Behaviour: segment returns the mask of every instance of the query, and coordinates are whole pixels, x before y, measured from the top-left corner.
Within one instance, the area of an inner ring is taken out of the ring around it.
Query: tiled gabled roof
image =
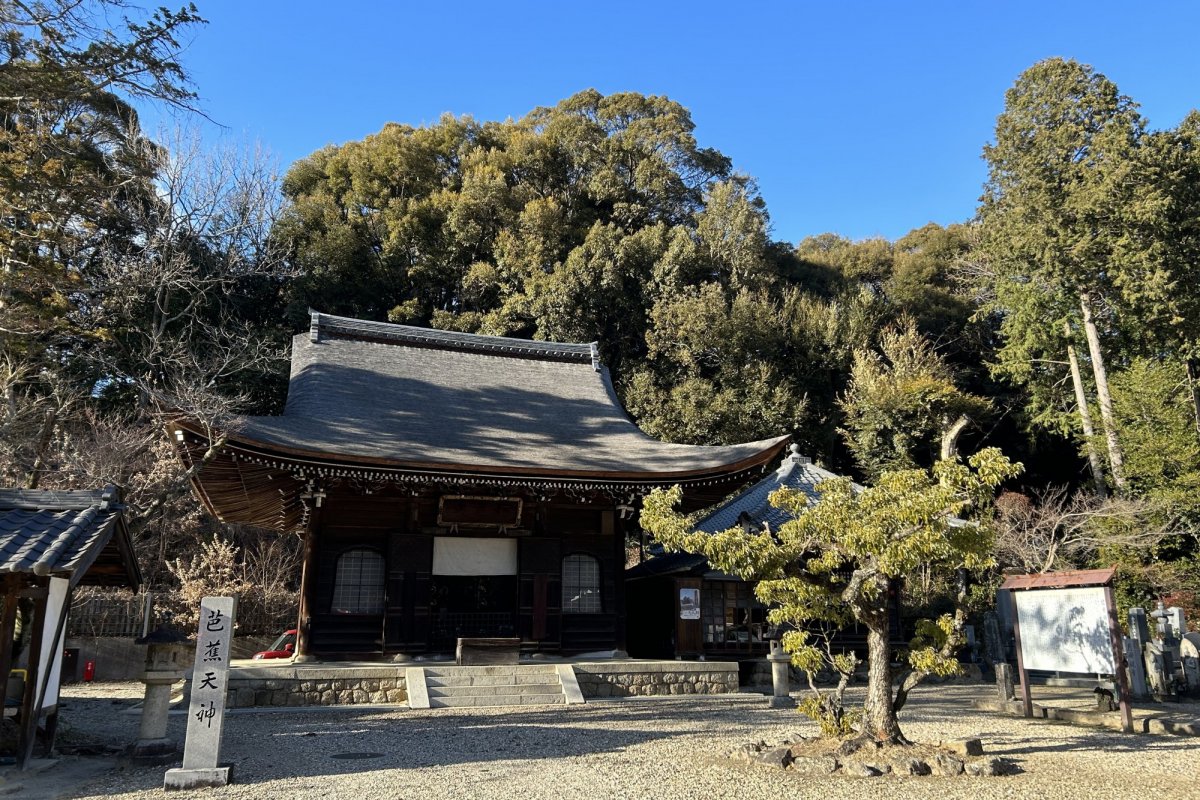
[[[16,489],[0,489],[0,573],[18,573],[69,578],[78,584],[95,564],[99,568],[84,583],[137,586],[140,578],[130,542],[122,520],[123,506],[115,487],[97,491],[51,491]]]
[[[466,352],[476,352],[517,357],[537,358],[590,363],[599,362],[597,343],[562,343],[473,334],[341,317],[310,311],[311,320],[309,337],[312,342],[319,342],[323,338],[344,338]]]
[[[792,518],[790,514],[771,505],[768,498],[773,491],[784,487],[804,492],[814,503],[820,498],[816,487],[824,481],[841,476],[814,465],[811,460],[798,454],[798,449],[794,444],[790,452],[776,471],[710,512],[697,523],[696,530],[712,533],[727,530],[739,524],[744,516],[758,528],[766,523],[773,531]]]
[[[811,460],[798,454],[798,446],[792,445],[791,450],[777,470],[706,514],[694,527],[698,532],[717,533],[738,526],[744,519],[758,529],[765,523],[773,531],[792,518],[788,513],[771,505],[768,498],[773,491],[785,487],[802,491],[814,502],[820,498],[816,488],[823,481],[840,476],[814,465]],[[684,552],[668,552],[657,542],[650,546],[651,558],[627,570],[626,579],[637,579],[669,574],[701,576],[708,580],[738,580],[733,576],[710,568],[705,556]]]
[[[284,415],[244,418],[236,422],[229,440],[299,457],[407,468],[503,471],[574,476],[686,476],[764,462],[781,448],[786,436],[731,446],[695,446],[660,442],[643,433],[620,407],[607,370],[600,364],[594,344],[566,344],[474,335],[313,314],[311,331],[294,337],[289,393]]]

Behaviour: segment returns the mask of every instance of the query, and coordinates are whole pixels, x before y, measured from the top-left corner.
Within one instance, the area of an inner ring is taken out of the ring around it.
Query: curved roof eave
[[[230,431],[223,448],[243,451],[249,455],[286,462],[297,467],[316,469],[326,468],[384,472],[428,473],[451,475],[476,475],[486,477],[540,478],[569,481],[628,483],[668,483],[707,479],[734,474],[763,465],[776,457],[790,440],[790,436],[785,435],[729,447],[738,450],[751,450],[750,455],[724,462],[686,470],[597,470],[511,465],[464,464],[460,463],[398,460],[311,450],[256,439]],[[206,440],[208,436],[197,425],[181,420],[174,424]]]

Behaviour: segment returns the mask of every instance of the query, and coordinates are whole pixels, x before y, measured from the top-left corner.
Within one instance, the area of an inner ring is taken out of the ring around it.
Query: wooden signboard
[[[676,592],[676,641],[675,656],[690,656],[703,653],[702,629],[700,599],[701,583],[699,579],[681,578],[675,580]]]
[[[1113,569],[1009,576],[999,588],[1011,592],[1015,610],[1013,626],[1024,715],[1032,717],[1032,702],[1027,670],[1031,669],[1113,676],[1118,689],[1123,730],[1132,731],[1131,701],[1120,630],[1112,587]]]

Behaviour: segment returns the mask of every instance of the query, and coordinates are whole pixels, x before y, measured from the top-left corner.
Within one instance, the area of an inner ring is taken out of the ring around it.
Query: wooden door
[[[520,540],[519,571],[518,634],[523,641],[538,643],[537,650],[556,650],[560,647],[561,624],[561,541],[555,537],[528,537]]]
[[[675,652],[676,657],[694,657],[702,654],[701,583],[700,578],[676,578],[675,583],[675,617],[676,621]]]

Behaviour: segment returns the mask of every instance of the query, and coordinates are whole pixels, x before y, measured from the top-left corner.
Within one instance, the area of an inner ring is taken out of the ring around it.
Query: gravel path
[[[1060,798],[1199,797],[1200,739],[1121,734],[997,716],[971,710],[970,699],[991,691],[990,686],[933,686],[919,692],[901,720],[910,739],[928,742],[980,735],[988,753],[1015,760],[1024,772],[1000,778],[803,777],[755,765],[738,764],[720,757],[736,745],[759,737],[775,742],[793,731],[813,735],[816,728],[794,711],[766,709],[762,696],[663,698],[601,702],[566,708],[543,707],[530,710],[328,710],[234,713],[226,719],[225,758],[234,764],[236,785],[193,793],[208,798],[322,797],[331,798],[554,798],[747,798],[811,797],[826,800],[880,796],[899,798]],[[124,744],[136,738],[138,716],[121,712],[133,704],[141,686],[108,684],[69,689],[61,744]],[[180,798],[161,792],[163,768],[128,768],[109,771],[68,792],[68,797]],[[171,735],[182,741],[184,715],[172,715]],[[372,757],[337,758],[345,753]]]

